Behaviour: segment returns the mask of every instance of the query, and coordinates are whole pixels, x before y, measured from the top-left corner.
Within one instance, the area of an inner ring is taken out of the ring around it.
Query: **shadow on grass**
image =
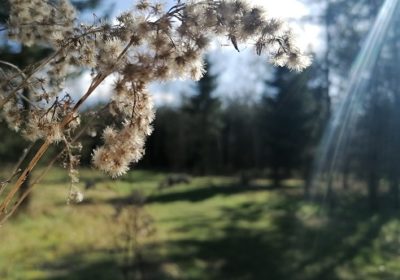
[[[265,203],[248,201],[232,207],[220,207],[218,219],[203,216],[199,216],[181,221],[180,226],[173,229],[177,232],[192,231],[180,239],[171,240],[161,244],[150,244],[156,248],[162,248],[164,253],[155,257],[152,264],[145,267],[149,272],[145,279],[199,279],[218,280],[222,279],[239,280],[256,280],[260,279],[277,280],[329,280],[352,279],[396,279],[396,271],[377,272],[372,275],[364,271],[375,256],[370,255],[375,242],[380,235],[382,226],[398,217],[398,212],[384,208],[379,212],[373,213],[368,210],[364,197],[354,196],[338,199],[335,208],[326,211],[326,205],[315,202],[304,203],[302,195],[282,192],[276,200]],[[252,191],[271,190],[265,187],[241,188],[220,186],[194,189],[174,193],[158,194],[151,197],[148,202],[166,203],[178,201],[200,202],[218,195],[229,195]],[[68,274],[50,278],[55,280],[78,279],[121,279],[115,262],[98,262],[79,265],[68,270]],[[173,264],[179,269],[176,277],[166,275],[161,268],[164,264]],[[357,258],[365,261],[365,268],[349,269]],[[319,210],[319,213],[308,214],[303,210],[308,207]],[[347,267],[348,276],[343,278],[341,271]],[[119,201],[112,200],[111,203],[124,203],[123,199],[118,197]],[[130,198],[125,198],[127,204]],[[386,253],[386,258],[392,257]],[[76,256],[70,256],[75,260]]]
[[[96,260],[91,260],[87,257],[93,252],[88,252],[86,253],[78,253],[69,255],[53,263],[42,264],[42,269],[46,270],[50,276],[41,279],[54,280],[128,280],[135,279],[139,280],[158,279],[173,279],[163,270],[163,266],[156,260],[151,259],[138,263],[134,263],[129,266],[124,266],[117,262],[118,257],[115,251],[107,256],[98,257]]]
[[[346,265],[350,265],[356,258],[373,259],[368,250],[379,236],[382,226],[399,214],[389,210],[372,215],[367,209],[362,207],[365,203],[363,198],[354,199],[343,202],[337,209],[332,211],[326,221],[319,226],[309,225],[302,220],[298,212],[303,203],[298,198],[288,197],[275,205],[273,209],[261,204],[250,204],[246,203],[234,208],[221,209],[221,219],[226,222],[222,228],[215,228],[216,224],[206,220],[200,221],[187,222],[184,228],[208,228],[209,232],[206,238],[197,238],[175,241],[167,244],[168,260],[177,263],[179,267],[189,275],[186,279],[205,279],[191,275],[204,275],[201,271],[206,271],[207,279],[224,279],[319,280],[336,280],[341,279],[340,269]],[[363,271],[353,271],[352,279],[384,279],[397,279],[395,272],[391,273],[387,271],[379,277],[379,272],[374,276],[369,276]],[[266,227],[256,225],[264,219],[270,219],[270,226]]]
[[[247,192],[264,190],[267,188],[259,187],[247,187],[225,186],[213,186],[209,187],[203,187],[189,190],[170,193],[160,193],[152,196],[148,199],[148,203],[169,203],[179,201],[199,202],[200,201],[206,200],[218,195],[222,195],[227,196]]]
[[[91,279],[102,280],[107,280],[112,279],[119,280],[119,279],[123,280],[123,277],[116,263],[110,260],[100,260],[93,262],[86,261],[82,259],[80,255],[75,255],[75,254],[58,261],[56,264],[49,265],[49,264],[44,265],[44,269],[52,276],[40,279],[59,280],[87,280]]]
[[[285,187],[277,188],[269,186],[248,186],[244,187],[235,185],[218,185],[216,186],[200,187],[198,188],[176,192],[168,193],[159,193],[149,197],[148,203],[170,203],[179,201],[200,202],[211,198],[220,195],[227,196],[249,192],[269,191],[276,190],[282,190],[286,189]]]
[[[227,196],[249,192],[270,191],[276,190],[278,191],[293,190],[293,187],[286,186],[276,187],[268,185],[256,185],[242,186],[234,184],[220,184],[216,185],[192,187],[187,186],[187,188],[183,190],[176,190],[176,187],[183,185],[171,187],[163,191],[156,190],[146,198],[146,204],[157,203],[165,204],[184,201],[189,202],[201,202],[216,196],[222,195],[223,196]],[[116,197],[102,201],[94,201],[89,198],[80,204],[82,205],[100,203],[109,203],[109,204],[121,206],[134,204],[134,201],[138,191],[136,190],[127,196]]]

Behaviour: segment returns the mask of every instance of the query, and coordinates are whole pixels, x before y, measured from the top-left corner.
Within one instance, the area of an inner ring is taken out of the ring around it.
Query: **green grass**
[[[158,190],[159,182],[165,178],[165,174],[142,171],[133,171],[120,180],[114,181],[89,169],[82,171],[82,188],[85,181],[96,181],[96,187],[87,191],[84,203],[77,205],[65,205],[68,191],[68,178],[63,170],[54,169],[34,191],[29,212],[14,217],[0,229],[0,279],[52,279],[56,280],[77,279],[124,279],[122,266],[121,235],[124,231],[124,220],[113,218],[118,208],[128,205],[133,192],[140,190],[148,198],[144,209],[154,220],[155,234],[140,238],[140,246],[143,257],[140,268],[145,279],[289,279],[342,280],[361,279],[400,279],[400,224],[397,212],[384,208],[378,213],[372,213],[367,210],[364,198],[354,195],[341,198],[334,209],[327,210],[324,204],[303,202],[299,180],[288,180],[284,189],[268,188],[269,180],[258,180],[250,187],[237,186],[235,178],[223,177],[208,177],[196,178],[188,185],[182,184],[168,189]],[[136,265],[130,269],[140,271]]]

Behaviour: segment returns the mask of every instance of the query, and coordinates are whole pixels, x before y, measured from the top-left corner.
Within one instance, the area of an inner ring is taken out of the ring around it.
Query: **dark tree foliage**
[[[229,172],[235,172],[261,168],[260,163],[260,155],[259,151],[260,145],[260,132],[257,126],[257,112],[255,104],[248,103],[244,100],[233,100],[228,103],[223,113],[223,137],[222,141],[223,145],[223,153],[224,169]]]
[[[99,6],[101,4],[102,0],[72,0],[71,3],[75,6],[77,10],[82,11],[80,12],[87,10],[92,10]]]
[[[379,205],[379,194],[382,190],[380,185],[382,181],[387,181],[390,187],[390,197],[396,207],[399,207],[399,180],[400,174],[399,163],[400,139],[399,135],[400,125],[400,95],[398,77],[400,58],[398,51],[398,46],[400,42],[400,33],[397,27],[399,22],[397,14],[396,21],[393,23],[387,39],[385,41],[379,59],[371,76],[370,84],[362,99],[363,109],[362,115],[358,121],[357,132],[354,134],[353,141],[358,147],[356,160],[355,171],[361,179],[365,180],[369,194],[369,201],[371,208],[377,209]]]
[[[211,66],[209,59],[206,59],[205,74],[197,84],[197,93],[193,96],[188,98],[183,106],[182,110],[188,117],[188,122],[186,134],[188,143],[187,156],[187,166],[200,174],[212,173],[220,168],[222,151],[220,139],[222,124],[221,103],[219,99],[213,95],[216,84],[216,76],[212,74],[210,70]]]
[[[309,85],[310,77],[310,71],[299,74],[280,68],[276,70],[274,81],[267,83],[277,90],[276,94],[272,96],[270,93],[263,97],[259,120],[262,134],[263,152],[264,164],[270,168],[272,177],[276,186],[281,186],[281,180],[292,175],[292,171],[297,170],[301,170],[305,167],[307,162],[313,160],[309,156],[313,149],[316,143],[318,120],[316,117],[317,105],[317,101]]]
[[[328,183],[329,193],[333,192],[334,184],[340,176],[342,189],[347,190],[357,183],[362,182],[368,194],[368,200],[371,209],[378,209],[380,197],[386,192],[382,185],[389,185],[389,196],[395,206],[399,206],[399,162],[400,140],[399,133],[400,127],[399,86],[398,82],[399,62],[398,48],[400,41],[400,34],[398,30],[399,14],[397,14],[382,48],[377,48],[373,51],[380,52],[379,58],[370,76],[369,83],[356,101],[356,106],[350,110],[357,110],[350,130],[340,136],[343,144],[336,150],[335,144],[332,145],[328,162],[334,162],[333,169],[328,167]],[[332,92],[332,88],[340,95],[344,95],[351,67],[364,44],[367,37],[384,2],[383,0],[327,0],[323,1],[305,0],[306,3],[318,5],[323,12],[320,17],[314,19],[320,24],[325,26],[327,47],[324,62],[328,91]],[[338,82],[332,84],[333,77]]]
[[[157,109],[156,117],[154,123],[154,131],[147,142],[146,149],[146,154],[143,160],[138,164],[142,167],[177,172],[183,171],[188,172],[187,165],[187,152],[189,144],[187,134],[188,119],[186,115],[182,113],[181,108],[176,108],[164,106]]]

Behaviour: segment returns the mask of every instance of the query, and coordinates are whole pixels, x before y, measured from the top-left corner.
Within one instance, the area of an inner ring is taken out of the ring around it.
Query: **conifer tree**
[[[188,148],[188,165],[198,172],[204,174],[208,172],[217,170],[220,168],[222,152],[221,147],[222,118],[221,105],[219,98],[214,96],[214,90],[216,86],[217,76],[211,73],[212,64],[208,57],[205,61],[205,74],[198,82],[196,86],[197,93],[188,99],[186,104],[183,107],[184,112],[189,116],[187,136],[189,141]]]
[[[275,73],[274,81],[267,83],[269,87],[275,88],[277,94],[273,95],[268,91],[263,98],[260,110],[260,120],[262,139],[264,163],[270,170],[275,186],[280,186],[282,179],[290,175],[295,170],[300,171],[306,159],[309,160],[308,155],[313,143],[313,134],[315,125],[313,116],[316,106],[313,94],[308,85],[310,72],[306,71],[301,74],[297,74],[289,71],[283,68],[278,68]]]

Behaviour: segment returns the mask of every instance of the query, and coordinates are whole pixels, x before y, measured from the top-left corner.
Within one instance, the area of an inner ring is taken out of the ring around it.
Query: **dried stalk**
[[[0,205],[0,214],[5,214],[8,207],[23,183],[36,165],[48,149],[52,143],[48,140],[45,141],[36,153],[28,165],[19,177],[13,187]],[[94,91],[112,72],[113,69],[111,69],[105,73],[100,73],[95,77],[86,93],[85,93],[75,105],[69,114],[65,117],[61,123],[61,128],[63,128],[69,124],[74,118],[76,113],[80,107]],[[135,41],[131,40],[124,49],[118,57],[114,66],[118,63],[127,52],[134,42]],[[6,220],[7,215],[1,220]]]
[[[13,171],[7,180],[1,183],[0,190],[0,196],[1,196],[6,187],[18,173],[20,171],[20,167],[22,163],[30,151],[33,147],[35,143],[36,142],[34,142],[30,144],[29,147],[24,149],[23,153],[20,157],[18,161],[15,166],[14,165]]]
[[[59,158],[66,149],[66,147],[64,147],[50,162],[46,167],[44,171],[30,184],[30,186],[21,196],[15,203],[10,211],[0,219],[0,227],[6,221],[14,214],[17,209],[29,194],[30,194],[34,187],[36,185],[44,178],[53,166],[54,164]],[[76,142],[81,136],[87,128],[89,126],[90,122],[89,121],[74,138],[71,142],[72,143]]]

